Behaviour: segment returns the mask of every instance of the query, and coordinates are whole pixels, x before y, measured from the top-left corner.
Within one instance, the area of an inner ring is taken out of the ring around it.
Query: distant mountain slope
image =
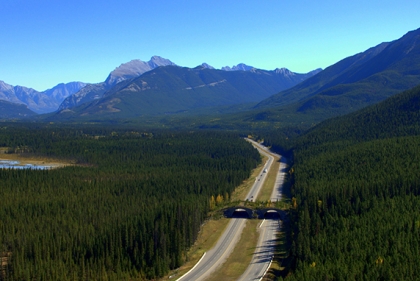
[[[338,115],[353,111],[373,103],[383,100],[392,95],[420,84],[420,29],[408,33],[398,40],[388,43],[383,43],[364,52],[345,59],[331,66],[300,84],[292,88],[272,96],[258,104],[255,108],[271,108],[295,103],[293,106],[297,112],[308,114],[325,114],[325,117]]]
[[[42,93],[44,93],[58,103],[61,103],[64,99],[73,94],[77,92],[88,84],[81,82],[70,82],[68,83],[61,83],[52,88],[47,90]]]
[[[81,89],[76,93],[70,96],[69,96],[65,99],[63,101],[59,106],[57,110],[60,111],[77,106],[78,105],[92,101],[101,98],[108,88],[106,84],[103,81],[102,83],[92,84],[90,84],[85,87]]]
[[[26,105],[22,104],[18,104],[9,102],[8,101],[0,100],[0,119],[12,119],[17,118],[19,119],[36,115],[36,113],[28,109]]]
[[[379,103],[346,115],[327,120],[321,123],[309,131],[303,136],[299,138],[299,146],[303,144],[307,145],[311,145],[343,140],[357,142],[396,137],[403,136],[420,135],[420,85],[393,96]]]
[[[18,104],[25,104],[30,109],[38,113],[45,113],[55,111],[65,98],[75,93],[85,86],[87,84],[80,82],[73,82],[65,84],[62,83],[54,87],[43,92],[39,92],[33,89],[21,86],[13,86],[6,83],[0,80],[0,100],[9,101],[7,102]]]
[[[64,100],[62,102],[58,108],[59,111],[70,108],[75,107],[84,103],[92,101],[101,98],[104,93],[120,82],[129,79],[137,77],[148,71],[160,66],[175,65],[174,63],[167,59],[158,56],[154,56],[147,62],[139,60],[133,60],[129,62],[122,64],[109,74],[105,81],[101,83],[92,84],[87,87],[82,89],[78,92]]]
[[[292,86],[312,76],[317,71],[306,74],[299,74],[291,72],[285,69],[272,71],[257,70],[251,71],[225,71],[212,69],[202,66],[193,69],[175,66],[165,66],[156,68],[138,77],[120,83],[104,93],[102,97],[89,104],[84,104],[76,108],[71,108],[76,116],[99,115],[112,113],[122,117],[132,117],[147,114],[164,114],[206,107],[231,105],[250,102],[255,102],[265,98],[278,91]]]
[[[291,170],[291,196],[295,202],[293,226],[295,230],[292,244],[298,246],[296,251],[291,250],[290,258],[296,266],[292,267],[287,280],[306,280],[309,271],[315,280],[323,280],[327,275],[329,280],[338,280],[344,276],[349,280],[418,280],[417,265],[420,261],[420,221],[418,216],[420,207],[420,85],[412,89],[393,96],[377,104],[349,114],[322,122],[306,133],[290,141],[293,158],[293,166]],[[271,144],[278,147],[285,143],[285,137],[271,137]],[[365,266],[368,262],[373,266]]]

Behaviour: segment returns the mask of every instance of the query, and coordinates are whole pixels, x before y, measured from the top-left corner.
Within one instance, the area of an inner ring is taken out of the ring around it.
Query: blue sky
[[[293,1],[273,0],[258,1],[236,0],[145,1],[139,0],[98,1],[94,0],[0,0],[0,33],[3,39],[0,45],[0,80],[12,85],[21,85],[43,91],[61,82],[81,81],[93,83],[104,81],[109,73],[118,66],[133,59],[149,60],[151,56],[158,55],[168,59],[181,66],[194,67],[205,62],[217,68],[243,63],[264,69],[274,69],[278,67],[285,67],[295,72],[303,73],[320,67],[324,68],[346,57],[363,51],[382,42],[396,40],[409,31],[420,28],[420,1],[376,1],[337,1],[323,0],[315,1],[297,0]]]

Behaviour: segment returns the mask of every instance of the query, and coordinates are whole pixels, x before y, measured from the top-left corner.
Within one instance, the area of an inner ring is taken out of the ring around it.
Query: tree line
[[[37,155],[72,161],[75,165],[49,170],[22,170],[0,169],[0,254],[5,263],[0,272],[0,280],[146,280],[163,276],[171,269],[177,268],[185,261],[189,247],[193,244],[210,209],[210,198],[223,194],[230,194],[249,174],[260,161],[259,153],[235,134],[219,132],[179,132],[165,131],[147,132],[125,129],[86,127],[64,127],[8,124],[0,129],[0,146],[7,147],[9,153],[23,152],[30,156]]]
[[[294,205],[291,211],[292,233],[293,241],[290,248],[290,252],[293,262],[289,272],[283,278],[287,280],[418,280],[418,265],[420,261],[420,217],[419,213],[420,201],[420,86],[388,99],[384,102],[345,116],[332,119],[324,122],[298,137],[289,140],[284,133],[266,134],[261,136],[268,144],[289,152],[293,166],[291,170],[291,189]]]

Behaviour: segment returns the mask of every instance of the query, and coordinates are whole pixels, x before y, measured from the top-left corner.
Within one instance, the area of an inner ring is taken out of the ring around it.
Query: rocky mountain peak
[[[0,80],[0,91],[6,91],[13,90],[13,86],[8,84],[3,81]]]
[[[291,76],[295,75],[295,73],[290,71],[289,69],[285,68],[277,68],[273,71],[277,74],[281,74],[285,76]]]
[[[142,74],[155,68],[161,66],[172,65],[176,65],[168,59],[163,58],[159,56],[154,56],[147,62],[137,59],[122,64],[109,74],[108,78],[105,80],[105,84],[110,87],[124,80],[136,77],[142,75]]]
[[[52,88],[45,91],[44,92],[46,95],[56,100],[61,102],[66,98],[71,95],[78,92],[80,90],[88,84],[81,82],[70,82],[68,83],[61,83]]]
[[[228,66],[222,67],[221,70],[228,71],[252,71],[250,70],[255,69],[254,67],[247,65],[243,63],[239,63],[238,65],[230,67]]]
[[[204,68],[211,69],[216,69],[210,65],[206,63],[202,63],[200,66]]]
[[[148,63],[148,64],[152,69],[157,67],[159,66],[176,65],[176,64],[172,62],[168,59],[163,58],[159,56],[152,56]]]

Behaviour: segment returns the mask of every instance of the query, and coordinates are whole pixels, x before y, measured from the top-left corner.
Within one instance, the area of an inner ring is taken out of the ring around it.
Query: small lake
[[[51,169],[55,167],[56,166],[51,165],[27,164],[23,164],[19,161],[15,160],[8,160],[0,159],[0,169],[29,169],[42,170]]]

